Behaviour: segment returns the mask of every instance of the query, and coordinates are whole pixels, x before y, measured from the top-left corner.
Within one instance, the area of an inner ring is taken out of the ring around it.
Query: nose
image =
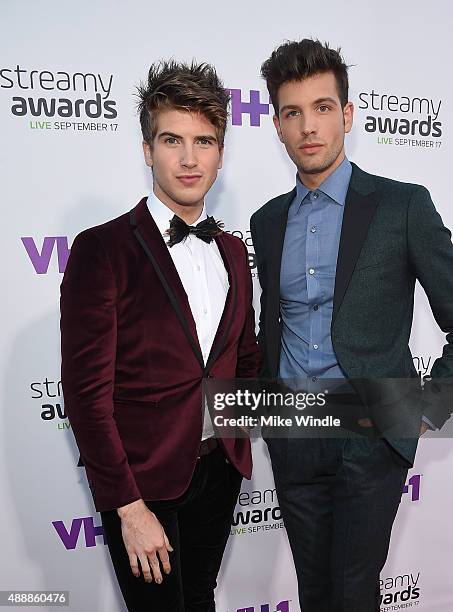
[[[305,115],[301,120],[300,128],[301,132],[304,136],[308,136],[311,134],[316,133],[317,130],[315,118],[311,115]]]
[[[198,164],[194,149],[191,145],[187,145],[183,150],[181,161],[181,166],[188,168],[193,168]]]

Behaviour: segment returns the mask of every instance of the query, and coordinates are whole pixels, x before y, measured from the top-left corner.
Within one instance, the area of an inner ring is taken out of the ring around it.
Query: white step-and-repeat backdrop
[[[452,119],[451,36],[453,9],[449,2],[375,2],[326,0],[320,4],[290,0],[276,2],[162,2],[99,0],[83,3],[16,1],[1,0],[0,68],[2,269],[3,273],[0,440],[1,542],[0,590],[69,590],[71,611],[114,612],[124,609],[112,572],[99,521],[90,497],[83,468],[77,467],[78,454],[64,409],[59,374],[58,290],[72,242],[77,232],[127,211],[152,188],[150,174],[142,159],[139,125],[135,110],[134,88],[146,75],[150,63],[162,57],[213,62],[232,93],[232,115],[228,129],[224,167],[207,200],[211,213],[225,221],[227,229],[242,238],[253,255],[249,229],[249,215],[269,198],[294,186],[294,170],[274,132],[268,95],[259,74],[260,64],[282,40],[316,37],[341,47],[350,69],[351,99],[355,105],[355,127],[347,139],[347,156],[369,172],[427,185],[446,224],[453,227],[451,200]],[[450,612],[453,608],[453,534],[451,527],[453,452],[449,438],[423,440],[408,481],[394,529],[390,556],[382,574],[382,611],[415,608],[429,612]],[[254,443],[255,470],[253,480],[245,483],[238,503],[217,592],[219,612],[298,612],[296,581],[266,452],[260,440]],[[426,376],[446,339],[436,326],[422,291],[418,291],[412,345],[417,369]],[[253,265],[256,299],[260,289]]]

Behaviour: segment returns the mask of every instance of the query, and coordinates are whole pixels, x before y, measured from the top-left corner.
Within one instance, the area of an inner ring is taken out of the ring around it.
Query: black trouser
[[[159,585],[154,582],[146,583],[141,575],[139,579],[133,576],[121,534],[121,522],[116,511],[101,512],[102,522],[116,575],[129,612],[215,612],[214,593],[219,568],[230,531],[232,518],[242,479],[240,473],[226,460],[222,451],[218,448],[198,459],[194,474],[188,489],[181,497],[170,501],[147,502],[147,506],[154,512],[161,523],[175,552],[169,552],[171,572],[168,576],[162,572],[163,582]]]
[[[298,579],[300,604],[303,612],[379,612],[379,574],[387,558],[391,531],[407,474],[407,468],[397,462],[394,451],[383,438],[349,436],[344,438],[267,439],[268,446],[272,462],[278,499],[292,552]]]

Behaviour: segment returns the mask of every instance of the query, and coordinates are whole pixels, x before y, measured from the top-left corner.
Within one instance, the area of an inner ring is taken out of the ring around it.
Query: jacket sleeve
[[[242,242],[244,253],[243,259],[244,273],[241,275],[246,283],[246,305],[247,309],[245,323],[239,340],[236,373],[236,378],[257,378],[259,374],[261,366],[261,352],[257,340],[255,330],[255,314],[253,306],[253,290],[252,279],[250,269],[248,262],[248,250]]]
[[[407,227],[409,262],[416,276],[426,293],[435,319],[440,328],[446,335],[447,342],[444,346],[442,355],[434,362],[429,379],[425,382],[423,394],[423,413],[431,423],[440,428],[451,415],[453,408],[453,249],[450,230],[445,227],[439,214],[435,208],[428,191],[424,187],[416,186],[408,206]]]
[[[113,395],[116,348],[116,284],[109,259],[99,239],[93,231],[88,230],[75,237],[61,287],[61,325],[62,383],[66,411],[84,464],[97,510],[111,510],[141,498],[113,416]]]

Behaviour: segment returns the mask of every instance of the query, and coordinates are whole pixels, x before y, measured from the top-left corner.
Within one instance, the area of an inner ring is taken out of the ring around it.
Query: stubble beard
[[[297,165],[298,169],[301,173],[309,175],[312,174],[319,174],[323,173],[333,166],[341,153],[342,147],[337,150],[333,151],[327,158],[319,162],[319,165],[311,166],[302,165],[299,159],[299,163]]]

